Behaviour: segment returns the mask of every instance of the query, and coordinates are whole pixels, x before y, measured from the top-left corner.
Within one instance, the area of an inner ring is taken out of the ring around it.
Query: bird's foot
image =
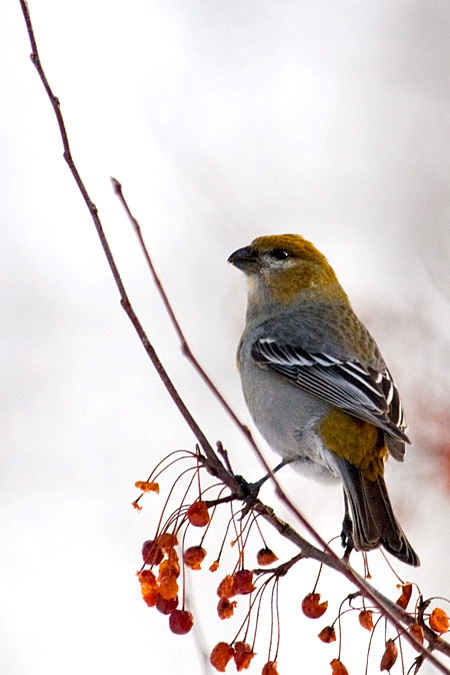
[[[255,502],[258,496],[261,487],[265,479],[252,483],[247,482],[243,476],[239,475],[235,475],[235,478],[241,488],[243,500],[249,503]]]
[[[252,483],[247,482],[241,475],[235,475],[235,478],[239,484],[243,493],[245,501],[255,501],[263,484],[282,468],[295,460],[292,459],[285,459],[280,463],[270,472],[257,481]]]

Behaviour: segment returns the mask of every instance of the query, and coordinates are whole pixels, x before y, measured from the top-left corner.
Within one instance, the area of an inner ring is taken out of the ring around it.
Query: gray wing
[[[354,360],[335,357],[323,351],[311,352],[299,346],[280,341],[268,336],[258,338],[252,345],[251,350],[252,359],[260,366],[268,368],[284,377],[294,385],[341,409],[382,429],[392,438],[391,442],[387,440],[389,449],[396,459],[401,459],[404,453],[404,442],[410,442],[405,433],[406,425],[399,393],[387,368],[380,369],[364,366]]]

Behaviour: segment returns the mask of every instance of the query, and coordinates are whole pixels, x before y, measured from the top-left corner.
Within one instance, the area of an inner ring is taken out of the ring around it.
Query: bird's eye
[[[286,250],[282,249],[273,249],[270,253],[271,257],[277,260],[283,260],[290,256],[289,255],[289,254]]]

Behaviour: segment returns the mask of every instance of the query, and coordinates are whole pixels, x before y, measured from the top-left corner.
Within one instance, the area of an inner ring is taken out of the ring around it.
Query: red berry
[[[163,614],[170,614],[177,608],[178,604],[178,596],[168,599],[163,598],[159,593],[156,597],[155,605],[157,610]]]
[[[316,593],[310,593],[303,599],[302,604],[302,610],[305,615],[309,618],[315,619],[320,617],[324,614],[326,610],[328,605],[328,601],[320,602],[320,594]]]
[[[206,550],[199,546],[193,546],[185,550],[183,557],[184,563],[190,568],[194,570],[201,570],[201,564],[204,559],[206,555]]]
[[[243,595],[248,594],[255,590],[255,587],[253,583],[253,572],[249,570],[240,570],[233,575],[234,579],[234,586],[235,594],[241,594]]]
[[[153,540],[149,540],[144,542],[142,549],[142,555],[144,563],[152,566],[157,565],[163,560],[164,554],[157,541]]]
[[[173,633],[183,635],[188,633],[192,629],[194,621],[192,613],[188,611],[175,609],[176,610],[172,611],[169,617],[169,628]]]
[[[191,524],[197,527],[204,527],[208,524],[209,520],[209,515],[207,506],[205,501],[197,501],[190,506],[187,511],[187,518]]]

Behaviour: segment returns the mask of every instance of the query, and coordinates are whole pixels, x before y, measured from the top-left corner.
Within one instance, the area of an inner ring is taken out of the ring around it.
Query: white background
[[[388,466],[388,481],[396,511],[423,562],[420,571],[395,566],[403,577],[419,582],[424,595],[450,596],[448,565],[450,534],[448,384],[449,350],[450,60],[450,8],[445,2],[222,1],[177,0],[81,1],[76,3],[29,0],[42,61],[63,110],[75,159],[99,212],[128,289],[160,355],[211,441],[224,440],[236,469],[255,479],[261,471],[243,441],[184,361],[143,262],[133,234],[111,189],[109,175],[117,176],[142,226],[150,251],[195,354],[247,422],[233,358],[245,312],[245,286],[239,273],[225,264],[229,253],[264,233],[301,232],[328,256],[360,315],[376,336],[403,395],[414,443],[403,466]],[[18,0],[8,0],[0,12],[0,135],[1,417],[0,672],[10,675],[96,673],[167,673],[200,673],[202,661],[193,638],[171,636],[164,617],[144,607],[134,574],[140,563],[140,546],[152,533],[163,498],[148,497],[141,515],[131,509],[135,480],[144,480],[155,463],[174,448],[194,448],[194,439],[173,408],[124,314],[92,224],[65,163],[53,113],[29,58],[30,49]],[[300,600],[313,586],[317,566],[306,563],[281,583],[282,629],[279,674],[301,672],[328,673],[338,647],[323,645],[314,637],[327,621],[309,622],[300,614]],[[312,484],[289,472],[283,478],[293,498],[326,539],[340,532],[341,491]],[[204,572],[190,586],[207,649],[238,630],[215,619],[214,581]],[[352,673],[363,672],[368,636],[351,617],[345,627],[342,659]],[[325,573],[321,593],[330,599],[330,622],[349,589],[331,573]],[[378,552],[369,555],[375,582],[396,599],[395,580]],[[259,672],[266,658],[267,642],[261,639],[253,672]],[[372,653],[372,672],[378,672],[381,642]]]

